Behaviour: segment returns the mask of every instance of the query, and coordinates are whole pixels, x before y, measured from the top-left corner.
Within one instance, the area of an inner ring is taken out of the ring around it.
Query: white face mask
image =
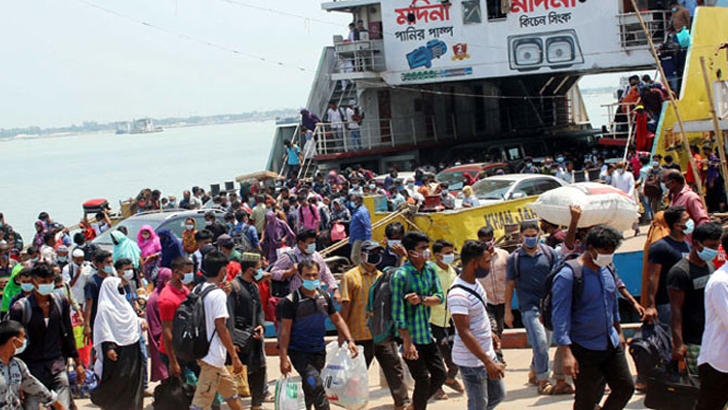
[[[594,262],[597,266],[601,267],[605,267],[611,264],[613,261],[614,254],[603,254],[597,253],[596,257],[594,258]]]
[[[454,254],[444,254],[442,258],[442,262],[445,264],[452,264],[454,261]]]
[[[130,269],[124,271],[123,276],[125,280],[130,281],[134,278],[134,271]]]

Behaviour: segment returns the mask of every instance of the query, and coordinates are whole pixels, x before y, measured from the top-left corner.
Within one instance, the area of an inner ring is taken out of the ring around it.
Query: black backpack
[[[649,376],[659,371],[663,372],[667,371],[672,358],[672,346],[670,330],[667,324],[657,322],[653,323],[644,323],[637,332],[629,344],[629,351],[635,363],[638,374],[645,376]]]
[[[189,408],[194,396],[195,390],[195,386],[184,382],[180,377],[168,377],[159,384],[154,390],[154,401],[152,405],[154,410],[176,410]]]
[[[202,285],[198,285],[193,291],[189,293],[184,301],[180,304],[175,313],[172,332],[173,340],[173,347],[176,357],[181,361],[195,361],[204,358],[208,353],[211,341],[216,332],[216,328],[211,337],[207,337],[205,310],[203,301],[205,296],[219,287],[215,286],[208,286],[205,290],[201,290]]]
[[[572,312],[575,308],[576,302],[581,296],[584,288],[584,281],[583,277],[582,266],[577,259],[582,254],[573,253],[568,255],[559,263],[552,270],[546,278],[544,295],[540,302],[540,318],[545,328],[550,331],[553,331],[553,324],[552,320],[553,308],[553,298],[552,289],[555,278],[562,269],[567,266],[571,268],[573,272],[572,295]],[[612,275],[616,283],[616,275],[613,267],[611,264],[606,267]]]
[[[380,343],[392,340],[392,337],[396,337],[395,325],[392,316],[392,290],[391,281],[398,269],[394,267],[389,267],[384,269],[383,274],[378,277],[370,288],[366,310],[369,314],[368,326],[370,330],[375,343]],[[405,289],[410,289],[410,279],[409,275],[405,275],[407,281],[405,285]]]

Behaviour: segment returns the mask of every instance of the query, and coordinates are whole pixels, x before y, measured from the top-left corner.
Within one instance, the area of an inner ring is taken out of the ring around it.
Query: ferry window
[[[515,160],[521,158],[521,156],[520,151],[518,146],[514,146],[516,147],[511,147],[507,149],[508,160]]]
[[[466,0],[462,2],[463,12],[463,24],[478,24],[482,22],[482,18],[480,4],[480,0]]]
[[[488,20],[497,20],[506,18],[506,13],[503,11],[504,3],[507,3],[503,0],[486,0],[488,16]]]

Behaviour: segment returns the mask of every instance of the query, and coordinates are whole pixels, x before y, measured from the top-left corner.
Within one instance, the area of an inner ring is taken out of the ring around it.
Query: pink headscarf
[[[150,225],[145,225],[141,227],[137,236],[137,243],[141,251],[142,258],[146,258],[151,255],[161,252],[161,243],[159,238],[153,229]],[[142,233],[146,231],[150,233],[150,238],[146,240],[143,238]]]

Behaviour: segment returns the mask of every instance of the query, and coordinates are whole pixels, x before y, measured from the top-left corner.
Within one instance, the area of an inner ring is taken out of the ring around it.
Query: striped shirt
[[[357,266],[344,274],[340,283],[341,299],[342,302],[350,302],[349,316],[347,320],[347,324],[351,333],[353,340],[358,341],[363,341],[372,340],[372,336],[368,324],[369,316],[366,310],[370,289],[376,280],[382,273],[378,270],[372,273],[368,273],[359,266]]]
[[[434,343],[429,325],[430,315],[430,307],[423,304],[413,305],[404,299],[404,296],[410,293],[415,293],[423,297],[436,296],[443,302],[443,291],[436,273],[434,264],[427,261],[421,273],[409,261],[397,270],[392,279],[392,315],[394,323],[397,329],[407,329],[414,344],[420,344],[424,345]]]
[[[459,287],[462,286],[472,290],[479,294],[484,302],[488,302],[486,294],[481,284],[477,281],[473,285],[467,282],[458,277],[453,284],[453,286],[448,294],[448,308],[453,315],[465,315],[469,317],[470,326],[470,330],[487,355],[492,359],[495,358],[495,353],[493,348],[490,323],[485,306],[477,297],[466,290]],[[456,333],[452,353],[453,362],[459,366],[472,367],[480,367],[484,366],[480,359],[471,352],[463,342],[459,333]]]

